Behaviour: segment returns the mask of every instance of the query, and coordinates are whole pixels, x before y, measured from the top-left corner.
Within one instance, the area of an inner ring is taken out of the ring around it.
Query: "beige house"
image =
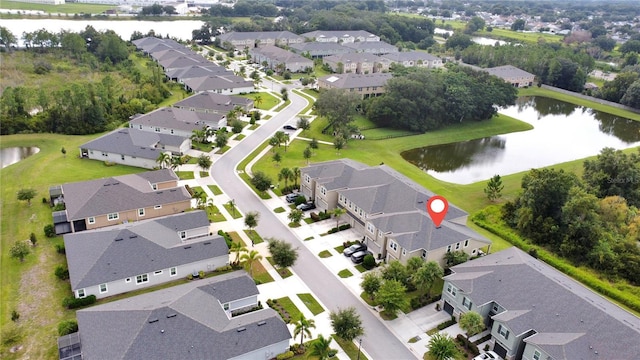
[[[387,261],[398,260],[404,263],[411,257],[420,257],[426,261],[435,261],[445,266],[445,253],[461,250],[471,256],[480,255],[480,249],[489,250],[491,242],[472,230],[466,227],[467,213],[451,204],[444,222],[437,228],[426,211],[426,203],[433,194],[399,173],[384,165],[372,167],[347,159],[317,163],[301,169],[301,192],[309,199],[313,200],[319,210],[331,210],[337,207],[343,208],[347,213],[341,218],[362,234],[363,240],[375,257]]]
[[[381,57],[390,61],[394,63],[400,64],[406,67],[414,67],[437,68],[443,67],[443,63],[441,59],[437,57],[422,51],[409,51],[405,52],[398,52],[386,54],[382,55]]]
[[[314,64],[312,60],[284,49],[271,45],[264,46],[250,49],[249,54],[253,63],[260,64],[266,63],[269,68],[277,71],[280,66],[283,66],[283,70],[288,70],[292,72],[302,72],[308,69],[313,69]]]
[[[510,65],[496,67],[483,69],[490,74],[498,77],[511,84],[515,87],[519,88],[533,86],[535,79],[535,75]]]
[[[345,54],[332,55],[323,58],[323,62],[331,68],[333,72],[341,74],[346,73],[367,74],[387,71],[391,62],[388,60],[375,55],[362,53],[343,53]]]
[[[218,35],[216,39],[220,46],[226,50],[237,49],[251,48],[268,45],[278,45],[285,46],[304,42],[304,38],[289,31],[253,32],[232,32],[234,31],[219,35]]]
[[[335,88],[358,93],[362,98],[366,98],[379,95],[384,93],[384,87],[387,81],[392,78],[392,74],[388,73],[376,73],[372,74],[337,74],[325,76],[318,79],[318,89],[331,89]]]

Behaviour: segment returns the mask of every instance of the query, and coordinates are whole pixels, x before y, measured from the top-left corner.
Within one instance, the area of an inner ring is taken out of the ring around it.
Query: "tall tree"
[[[27,201],[29,207],[31,204],[31,200],[35,197],[37,193],[35,189],[29,188],[24,188],[17,191],[17,199],[23,201]]]
[[[447,334],[437,333],[430,337],[428,348],[429,348],[428,353],[436,360],[446,360],[454,358],[458,352],[456,345],[453,339]]]
[[[303,156],[306,161],[307,165],[309,165],[309,162],[312,155],[312,151],[311,151],[310,147],[306,147],[303,152]]]
[[[356,311],[354,307],[349,307],[345,309],[340,309],[336,312],[331,312],[329,316],[331,321],[331,324],[335,334],[339,337],[347,341],[351,341],[357,337],[364,335],[364,329],[362,326],[362,321],[359,315]]]
[[[339,221],[341,216],[347,213],[345,209],[340,207],[337,207],[332,210],[331,209],[331,213],[336,220],[336,228],[340,227],[339,226]]]
[[[636,153],[627,154],[621,151],[610,148],[603,148],[595,160],[586,160],[583,165],[584,169],[583,178],[591,190],[600,198],[617,195],[625,198],[629,205],[640,207],[640,172],[640,150]]]
[[[161,152],[156,160],[156,161],[162,170],[163,169],[168,168],[171,164],[172,155],[168,152]]]
[[[397,311],[408,305],[408,301],[405,293],[407,288],[400,282],[396,280],[385,280],[376,293],[376,302],[384,307],[384,311],[391,315],[395,315]]]
[[[266,191],[271,187],[272,181],[266,174],[260,171],[256,171],[254,174],[253,178],[251,180],[251,184],[258,190],[262,192]]]
[[[481,315],[474,311],[469,311],[459,316],[459,324],[460,328],[466,332],[466,336],[467,340],[472,336],[477,334],[481,332],[485,327],[483,319]]]
[[[211,158],[207,155],[205,154],[201,154],[198,158],[198,166],[204,171],[208,172],[212,164]]]
[[[293,265],[298,257],[298,250],[291,245],[291,244],[279,239],[269,238],[271,239],[267,239],[268,243],[268,248],[272,256],[273,261],[277,266],[281,268],[285,268]]]
[[[245,218],[244,222],[246,227],[248,227],[250,231],[254,229],[253,228],[257,227],[260,213],[256,212],[249,212],[245,214]]]
[[[239,262],[241,254],[242,253],[247,251],[247,249],[242,242],[239,242],[235,241],[237,242],[232,242],[230,246],[230,253],[234,253],[236,254],[234,262],[236,264]]]
[[[13,46],[17,44],[17,39],[13,33],[7,28],[3,26],[0,26],[0,44],[5,46],[8,52],[12,51]]]
[[[357,110],[358,105],[360,105],[361,101],[360,97],[355,93],[346,91],[341,89],[329,89],[320,93],[317,100],[314,105],[319,115],[326,117],[335,132],[340,133],[344,131],[348,128],[348,124],[352,122]]]
[[[372,301],[375,297],[375,295],[380,288],[382,281],[381,277],[377,273],[373,272],[367,272],[363,277],[363,279],[360,285],[365,293],[366,293]]]
[[[298,209],[292,209],[288,216],[288,219],[293,223],[299,225],[300,221],[302,220],[304,216],[304,212],[302,210]]]
[[[422,290],[426,293],[426,297],[430,297],[430,292],[432,287],[436,280],[444,276],[444,271],[437,262],[430,261],[425,263],[419,268],[412,273],[411,278],[417,289]]]
[[[251,251],[242,255],[241,258],[245,263],[245,265],[248,269],[251,276],[253,276],[253,272],[252,271],[254,263],[259,262],[263,257],[259,253],[259,252],[255,250],[251,250]]]
[[[488,199],[493,202],[500,198],[502,196],[501,191],[503,190],[504,186],[501,179],[500,175],[496,174],[489,180],[486,187],[484,191]]]
[[[383,279],[388,280],[395,280],[406,286],[408,283],[410,276],[405,266],[400,262],[396,260],[393,260],[386,266],[382,269],[382,275]]]
[[[300,314],[300,318],[294,323],[295,326],[293,334],[294,334],[294,339],[298,335],[300,335],[300,345],[303,346],[304,342],[304,336],[311,338],[311,333],[310,329],[316,327],[315,320],[311,319],[306,319],[303,314]]]
[[[288,181],[292,179],[293,175],[293,174],[290,168],[285,167],[281,169],[278,175],[278,180],[281,181],[281,180],[284,181],[284,186],[287,187]]]
[[[311,343],[311,350],[310,355],[316,356],[320,360],[325,360],[329,359],[330,351],[330,345],[333,339],[330,337],[326,338],[321,334],[319,334],[317,339]]]

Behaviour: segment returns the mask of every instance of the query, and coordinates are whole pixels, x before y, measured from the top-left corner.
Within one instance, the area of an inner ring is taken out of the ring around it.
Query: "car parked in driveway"
[[[293,131],[297,130],[297,128],[291,125],[285,125],[284,124],[283,129],[287,130],[291,130]]]
[[[285,196],[286,201],[289,203],[294,203],[299,196],[303,196],[302,194],[298,193],[290,193]]]
[[[502,359],[499,355],[492,351],[488,351],[484,353],[477,356],[472,359],[474,360],[502,360]]]
[[[365,244],[361,243],[356,243],[344,249],[343,252],[344,256],[350,257],[351,256],[355,253],[362,251],[364,251],[368,248]]]
[[[367,251],[359,251],[351,255],[351,261],[355,264],[359,264],[363,262],[365,256],[370,254],[373,255],[371,252]]]
[[[303,211],[311,210],[316,208],[315,204],[312,202],[306,202],[308,203],[303,203],[298,205],[296,208]]]

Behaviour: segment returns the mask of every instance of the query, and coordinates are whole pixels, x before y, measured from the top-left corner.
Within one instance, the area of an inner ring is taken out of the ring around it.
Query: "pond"
[[[508,44],[508,42],[500,40],[493,39],[485,37],[474,36],[471,38],[474,43],[476,43],[480,45],[495,46],[496,44],[503,45]],[[449,36],[453,35],[454,31],[444,29],[440,28],[435,28],[434,30],[434,34],[444,36],[445,34]]]
[[[10,147],[0,149],[0,168],[4,168],[8,166],[16,163],[26,158],[39,152],[41,150],[37,147]]]
[[[628,148],[640,145],[640,122],[627,119],[557,100],[543,97],[520,97],[516,104],[499,112],[535,126],[533,130],[489,137],[462,142],[412,149],[401,154],[403,158],[438,179],[452,183],[467,184],[488,179],[496,174],[501,176],[596,155],[605,147],[620,149]]]

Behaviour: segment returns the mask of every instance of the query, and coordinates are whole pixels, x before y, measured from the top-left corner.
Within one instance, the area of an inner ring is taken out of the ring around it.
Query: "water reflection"
[[[487,179],[496,174],[504,175],[582,158],[598,154],[603,147],[622,149],[640,145],[640,122],[638,122],[553,99],[541,97],[520,97],[515,105],[502,110],[499,112],[534,125],[534,130],[448,144],[414,149],[402,153],[403,158],[435,177],[446,181],[465,184]]]
[[[8,148],[4,148],[0,149],[0,168],[4,168],[39,152],[41,150],[36,147],[12,147]]]

